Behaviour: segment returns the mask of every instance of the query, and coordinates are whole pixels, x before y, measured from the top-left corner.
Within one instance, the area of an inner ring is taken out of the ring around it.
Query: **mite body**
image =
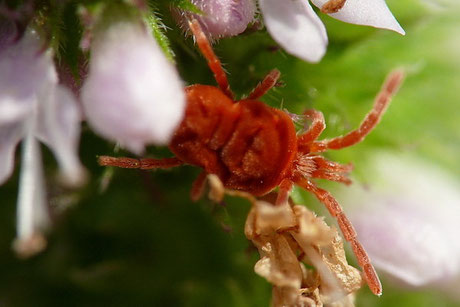
[[[249,99],[234,102],[219,89],[215,87],[202,85],[194,85],[186,88],[188,102],[183,122],[177,130],[169,146],[176,157],[186,163],[202,167],[207,174],[217,174],[226,188],[246,191],[257,196],[265,194],[277,186],[288,175],[297,151],[297,140],[296,131],[291,119],[285,112],[269,107],[261,102]]]
[[[330,193],[318,187],[312,179],[319,178],[350,184],[348,174],[352,169],[352,164],[344,165],[326,159],[319,154],[332,148],[336,150],[353,145],[361,141],[376,126],[403,78],[403,73],[399,71],[391,72],[377,96],[372,110],[367,114],[359,128],[345,135],[328,140],[317,140],[325,127],[323,114],[316,110],[308,110],[303,115],[312,122],[307,131],[298,135],[293,122],[289,115],[282,111],[268,106],[257,100],[276,84],[280,74],[278,70],[272,70],[245,99],[235,102],[225,74],[197,20],[192,20],[190,26],[198,45],[215,77],[219,87],[204,85],[192,85],[186,88],[187,104],[184,118],[168,146],[177,157],[162,159],[138,159],[101,156],[99,160],[100,165],[146,169],[167,168],[187,164],[195,165],[204,169],[192,187],[191,196],[195,201],[201,195],[207,174],[215,174],[220,178],[226,188],[248,192],[256,196],[261,196],[279,186],[276,203],[281,204],[287,201],[294,183],[314,194],[326,207],[332,216],[336,218],[339,226],[345,238],[350,244],[364,273],[364,277],[373,293],[380,296],[382,290],[380,281],[364,249],[358,241],[355,230],[338,203]]]

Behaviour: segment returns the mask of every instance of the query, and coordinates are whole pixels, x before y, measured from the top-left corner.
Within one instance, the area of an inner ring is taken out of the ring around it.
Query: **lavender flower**
[[[15,149],[20,140],[26,138],[22,152],[23,160],[21,168],[18,207],[18,236],[16,245],[24,253],[31,252],[26,250],[30,245],[22,243],[31,241],[47,224],[47,212],[45,206],[44,180],[41,170],[41,159],[37,140],[42,141],[53,151],[59,163],[62,176],[67,184],[76,185],[81,183],[84,178],[84,170],[78,159],[77,150],[79,135],[80,114],[75,99],[69,90],[58,84],[57,75],[50,50],[45,50],[38,34],[33,30],[28,30],[19,42],[13,43],[14,39],[2,38],[1,42],[7,42],[0,50],[0,184],[4,183],[13,171]],[[7,35],[15,31],[0,29],[0,33]]]
[[[91,48],[91,57],[88,76],[83,86],[81,95],[87,120],[94,130],[101,135],[117,142],[133,152],[141,154],[146,144],[166,144],[169,140],[182,118],[185,105],[185,96],[182,83],[173,65],[169,62],[143,22],[138,19],[119,18],[106,24],[100,25],[95,34]]]
[[[347,208],[351,219],[355,226],[361,241],[368,252],[375,266],[389,275],[411,286],[421,286],[434,285],[449,282],[460,276],[460,242],[458,238],[459,229],[458,220],[460,216],[460,184],[444,172],[414,158],[398,157],[388,154],[377,156],[372,162],[376,167],[378,185],[371,186],[370,190],[361,190],[357,184],[347,190],[342,195],[352,207]]]
[[[187,18],[196,18],[200,23],[203,30],[210,38],[214,38],[234,36],[240,34],[246,29],[248,24],[253,21],[256,8],[254,0],[191,0],[191,3],[195,5],[198,9],[202,11],[204,15],[192,14],[190,15],[184,12],[180,11],[177,19],[184,29],[188,27]]]
[[[307,0],[259,0],[259,5],[268,31],[271,35],[287,52],[304,60],[311,62],[319,62],[325,53],[328,41],[325,27],[312,8]],[[391,13],[384,0],[347,0],[344,6],[336,13],[328,14],[332,17],[342,21],[355,24],[364,25],[393,30],[401,34],[406,34],[400,26]],[[314,5],[320,8],[329,1],[325,0],[310,0]]]

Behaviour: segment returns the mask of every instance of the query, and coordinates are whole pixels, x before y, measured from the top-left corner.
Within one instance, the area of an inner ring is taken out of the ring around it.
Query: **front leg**
[[[247,99],[256,100],[263,96],[264,95],[272,88],[276,85],[278,80],[280,76],[280,71],[277,69],[273,69],[254,89],[249,95]]]
[[[374,105],[372,109],[365,117],[358,129],[350,132],[344,136],[337,137],[329,140],[314,142],[311,149],[312,152],[322,152],[331,149],[337,150],[343,148],[351,146],[360,142],[376,127],[387,108],[392,98],[397,91],[403,79],[404,75],[403,71],[397,70],[390,73],[380,91],[376,97]]]
[[[299,152],[310,153],[311,151],[310,146],[321,134],[324,130],[326,126],[323,114],[322,112],[313,109],[309,109],[303,114],[306,118],[311,120],[312,122],[308,130],[297,138],[298,148]]]
[[[288,202],[290,192],[291,192],[293,186],[293,182],[289,179],[283,179],[279,185],[279,189],[275,203],[277,206],[285,204],[287,202]]]
[[[144,159],[139,159],[123,157],[99,156],[98,161],[99,165],[104,166],[111,166],[123,168],[130,168],[146,170],[161,168],[159,169],[165,169],[174,167],[179,166],[184,164],[184,162],[174,157],[175,158],[152,159],[148,158]]]

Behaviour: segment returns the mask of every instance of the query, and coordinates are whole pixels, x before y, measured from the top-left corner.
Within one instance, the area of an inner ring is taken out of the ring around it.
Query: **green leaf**
[[[174,6],[185,11],[188,11],[197,14],[201,15],[204,13],[199,9],[192,3],[188,0],[172,0],[171,3]]]
[[[156,13],[150,13],[145,19],[146,23],[150,26],[153,35],[165,54],[168,59],[173,62],[175,56],[174,52],[171,48],[170,42],[168,38],[164,33],[166,27],[161,21],[159,17],[154,14]]]

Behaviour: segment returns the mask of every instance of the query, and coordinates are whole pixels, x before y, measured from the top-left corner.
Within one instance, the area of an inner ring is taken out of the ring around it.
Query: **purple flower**
[[[367,191],[355,184],[341,195],[351,205],[347,210],[356,229],[360,240],[368,252],[376,268],[411,286],[439,285],[451,281],[460,276],[460,240],[458,240],[460,211],[460,183],[444,172],[426,163],[413,158],[399,157],[388,154],[379,154],[371,163],[376,166],[377,177],[375,183]]]
[[[304,60],[311,62],[318,62],[324,56],[328,42],[326,30],[323,24],[311,7],[308,0],[259,0],[259,5],[268,31],[271,35],[287,52]],[[401,34],[405,33],[391,13],[384,0],[347,0],[344,6],[336,13],[328,14],[332,17],[342,21],[355,24],[364,25],[393,30]],[[320,8],[328,1],[326,0],[310,0],[314,5]]]
[[[214,38],[234,36],[243,32],[249,23],[253,21],[256,8],[254,0],[190,0],[198,9],[202,11],[203,15],[194,14],[190,14],[199,21],[204,32],[210,37]],[[192,17],[183,11],[179,12],[178,21],[184,28],[188,28],[187,18]]]
[[[34,30],[28,30],[18,42],[13,43],[14,40],[4,39],[2,41],[10,42],[0,48],[0,184],[4,183],[13,171],[15,149],[20,140],[25,138],[22,154],[23,162],[21,166],[18,205],[18,243],[19,249],[26,253],[27,246],[22,244],[34,238],[47,223],[47,217],[44,184],[38,140],[46,144],[54,153],[59,163],[62,177],[67,184],[74,185],[82,183],[84,176],[84,170],[77,156],[77,151],[80,129],[80,113],[74,97],[68,89],[58,84],[58,79],[50,50],[44,50],[42,41]],[[5,32],[0,28],[0,33],[15,33],[9,31]]]
[[[182,83],[174,67],[165,56],[150,32],[141,20],[122,18],[108,24],[104,24],[97,29],[91,47],[91,56],[88,76],[83,86],[81,95],[87,120],[93,129],[99,134],[109,139],[116,141],[133,152],[140,154],[148,144],[166,145],[182,118],[185,105],[185,96]]]

